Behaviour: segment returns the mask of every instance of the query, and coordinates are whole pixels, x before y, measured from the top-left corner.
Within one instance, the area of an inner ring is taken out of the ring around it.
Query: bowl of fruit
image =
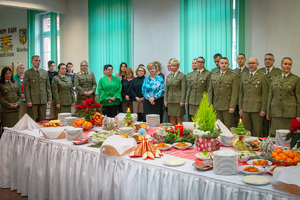
[[[92,128],[93,128],[93,124],[90,122],[83,119],[79,120],[75,120],[73,125],[71,126],[78,128],[82,128],[84,130],[88,130]]]
[[[286,166],[296,166],[300,161],[300,156],[299,152],[295,151],[288,150],[284,150],[280,148],[279,148],[271,154],[273,161],[275,165]]]

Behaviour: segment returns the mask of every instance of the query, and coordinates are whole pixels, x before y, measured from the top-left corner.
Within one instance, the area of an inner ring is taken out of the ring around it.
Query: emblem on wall
[[[27,41],[27,28],[23,28],[25,29],[19,29],[19,41],[23,46]]]
[[[11,44],[12,42],[12,35],[9,35],[5,34],[4,36],[0,37],[1,51],[4,53],[9,52],[7,51],[12,50],[13,44]]]

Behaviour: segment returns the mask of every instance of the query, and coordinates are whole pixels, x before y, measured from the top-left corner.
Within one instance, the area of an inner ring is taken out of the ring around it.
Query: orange
[[[285,151],[282,153],[285,154],[287,157],[290,152],[291,154],[291,151],[289,150]]]
[[[280,153],[282,153],[282,149],[277,149],[275,152],[279,154]]]
[[[296,155],[292,152],[289,152],[288,155],[288,157],[293,159],[295,156]]]
[[[280,156],[276,156],[275,158],[276,160],[280,160],[282,158]]]
[[[274,158],[279,155],[275,152],[274,152],[270,155]]]

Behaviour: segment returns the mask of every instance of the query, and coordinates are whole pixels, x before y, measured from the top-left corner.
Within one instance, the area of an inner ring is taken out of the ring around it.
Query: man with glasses
[[[270,87],[272,82],[277,76],[281,76],[281,71],[279,68],[275,68],[273,65],[275,61],[274,56],[274,55],[270,53],[266,53],[264,57],[264,61],[265,67],[257,70],[267,75],[266,76],[267,83],[268,87],[268,91]],[[265,137],[269,136],[269,131],[270,121],[265,118],[267,117],[264,117],[263,122],[263,127],[262,136]]]
[[[263,121],[263,117],[265,117],[267,108],[267,101],[268,91],[267,82],[265,76],[262,72],[258,71],[257,68],[259,64],[257,58],[251,57],[248,62],[249,72],[242,74],[240,80],[239,103],[240,110],[239,111],[240,116],[243,117],[243,121],[245,129],[251,131],[252,136],[260,137],[261,136]]]
[[[189,83],[187,87],[187,90],[185,102],[185,106],[188,107],[189,115],[189,121],[192,121],[190,117],[195,116],[195,115],[199,106],[204,92],[208,92],[208,87],[210,79],[211,72],[207,70],[204,68],[205,60],[203,57],[198,57],[196,63],[197,70],[191,73],[191,77]]]

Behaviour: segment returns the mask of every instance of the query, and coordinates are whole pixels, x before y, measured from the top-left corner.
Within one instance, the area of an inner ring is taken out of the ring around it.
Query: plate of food
[[[169,166],[173,166],[171,167],[175,166],[179,166],[184,164],[185,163],[185,159],[179,158],[172,158],[165,160],[166,161],[162,164]]]
[[[248,150],[254,150],[252,151],[260,150],[260,146],[261,142],[256,138],[252,137],[248,138],[247,139],[246,137],[245,142],[247,146]]]
[[[164,151],[169,149],[172,148],[172,145],[167,143],[159,143],[154,146],[156,147],[160,150],[163,150]]]
[[[201,171],[205,171],[209,170],[213,168],[213,165],[210,163],[201,165],[197,165],[196,163],[191,164],[198,170]]]
[[[207,151],[202,151],[204,152],[200,152],[196,154],[195,153],[195,157],[196,157],[202,160],[211,160],[213,158],[213,154],[212,154]]]
[[[271,181],[271,179],[265,176],[259,175],[247,175],[249,176],[245,176],[243,179],[244,182],[248,184],[255,185],[262,185],[269,184]]]
[[[261,159],[252,159],[254,160],[249,160],[247,163],[247,164],[256,166],[260,166],[264,167],[272,165],[272,162],[267,160]]]
[[[264,168],[260,166],[242,165],[244,166],[240,166],[239,165],[238,170],[241,172],[247,175],[255,175],[260,174],[264,172],[265,172]]]
[[[173,146],[174,147],[181,150],[184,150],[192,146],[192,144],[187,142],[177,142],[179,143],[174,143]]]

